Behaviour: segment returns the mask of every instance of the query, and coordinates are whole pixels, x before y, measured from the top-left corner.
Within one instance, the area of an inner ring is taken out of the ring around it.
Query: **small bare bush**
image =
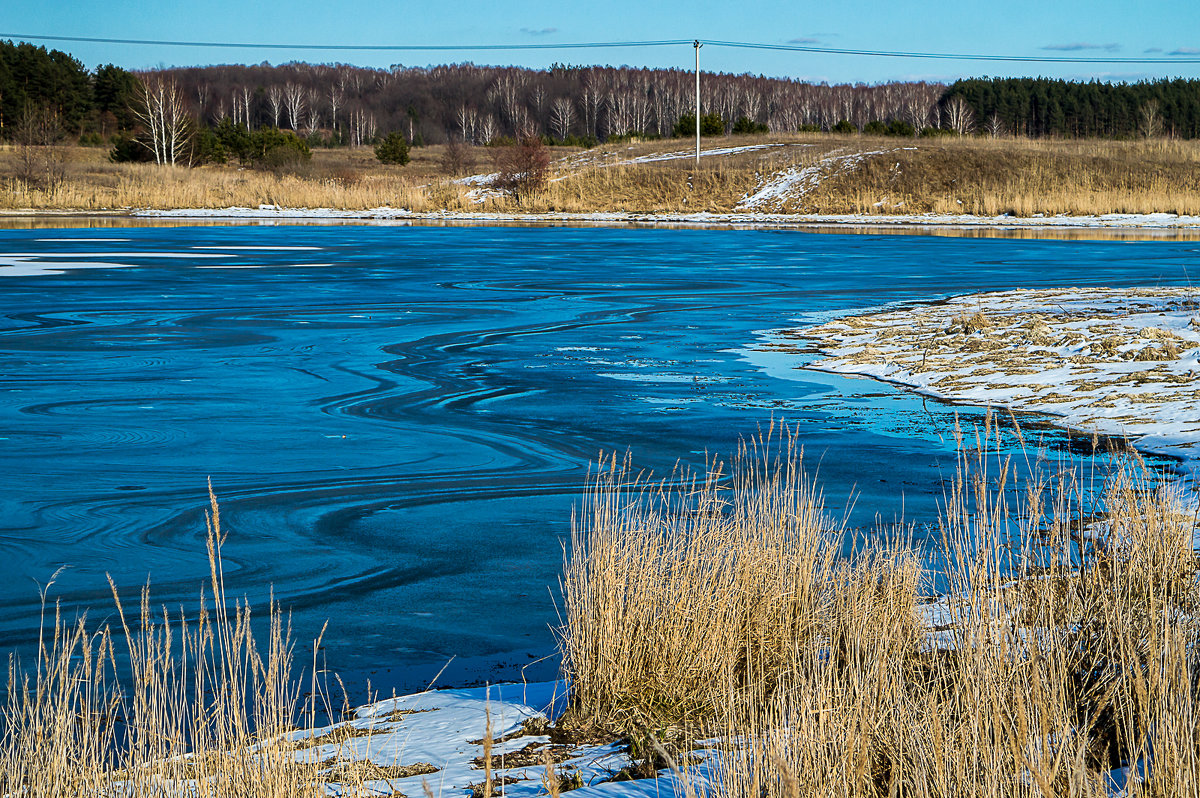
[[[546,186],[550,161],[548,149],[539,136],[527,133],[515,145],[494,148],[494,165],[497,175],[493,182],[493,187],[505,192],[519,204]]]
[[[456,177],[474,173],[476,162],[474,152],[470,145],[455,137],[451,136],[446,145],[440,160],[441,171],[447,176]]]
[[[48,105],[27,105],[13,136],[18,149],[18,178],[29,187],[52,191],[62,184],[65,174],[65,156],[59,145],[64,137],[64,133],[57,110]]]

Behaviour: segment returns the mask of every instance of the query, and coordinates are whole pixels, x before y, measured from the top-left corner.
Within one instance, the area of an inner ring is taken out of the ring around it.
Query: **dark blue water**
[[[521,662],[552,649],[553,602],[565,538],[589,462],[600,452],[629,449],[638,464],[666,473],[677,459],[700,465],[706,452],[725,454],[772,417],[797,425],[808,461],[838,512],[856,494],[851,523],[869,528],[877,517],[929,523],[955,460],[950,432],[956,409],[875,383],[793,369],[800,359],[748,354],[766,331],[899,300],[925,301],[958,293],[1022,287],[1180,285],[1200,269],[1196,242],[1111,242],[966,239],[760,231],[332,226],[3,231],[0,235],[0,539],[6,575],[0,583],[0,649],[28,652],[38,630],[38,584],[66,565],[49,593],[71,613],[88,606],[95,621],[110,616],[106,572],[130,599],[149,578],[157,600],[171,607],[193,602],[206,571],[203,514],[209,477],[221,502],[229,591],[264,600],[270,589],[291,610],[297,638],[311,639],[329,619],[325,642],[330,667],[350,672],[435,670],[453,655],[474,663]]]

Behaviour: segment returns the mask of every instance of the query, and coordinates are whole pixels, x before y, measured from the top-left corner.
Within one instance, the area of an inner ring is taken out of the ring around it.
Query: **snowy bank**
[[[235,207],[216,209],[141,209],[130,212],[135,217],[162,218],[340,220],[560,223],[567,222],[607,224],[655,224],[704,227],[901,227],[982,228],[1017,230],[1029,229],[1200,230],[1200,217],[1162,213],[1146,214],[1109,214],[1098,216],[1046,216],[1018,217],[1005,215],[990,217],[956,214],[867,215],[863,214],[795,214],[748,211],[739,213],[662,213],[656,214],[613,212],[577,213],[414,212],[402,208],[382,207],[364,210],[347,210],[327,208],[288,208],[272,205],[261,205],[255,208]]]
[[[619,744],[552,744],[547,725],[558,713],[565,698],[564,684],[551,682],[430,691],[383,700],[355,709],[349,721],[325,727],[294,732],[288,736],[298,761],[320,761],[328,795],[340,794],[339,774],[351,772],[367,776],[366,786],[379,795],[421,796],[428,792],[437,797],[468,796],[484,782],[483,744],[490,720],[495,794],[523,798],[546,794],[547,758],[553,761],[554,774],[578,786],[572,794],[581,796],[618,796],[622,798],[684,795],[684,788],[670,772],[661,773],[659,779],[611,781],[633,761]],[[704,779],[703,767],[691,774],[693,786]]]
[[[961,296],[936,305],[899,308],[784,332],[784,338],[812,342],[824,357],[809,367],[837,373],[867,376],[907,386],[940,398],[1049,414],[1062,426],[1092,434],[1129,438],[1139,450],[1172,456],[1200,466],[1200,294],[1190,288],[1021,290]]]

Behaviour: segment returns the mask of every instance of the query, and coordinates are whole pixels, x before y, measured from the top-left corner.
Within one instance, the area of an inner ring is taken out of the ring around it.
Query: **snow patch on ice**
[[[807,367],[837,373],[871,377],[915,388],[919,392],[946,399],[1048,414],[1061,426],[1091,434],[1126,438],[1141,451],[1174,457],[1184,461],[1186,494],[1200,475],[1200,292],[1192,288],[1082,289],[1022,290],[961,296],[933,306],[903,307],[785,331],[782,337],[814,343],[824,358]]]

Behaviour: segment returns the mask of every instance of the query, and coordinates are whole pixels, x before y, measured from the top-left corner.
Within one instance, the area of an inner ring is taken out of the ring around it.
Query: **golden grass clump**
[[[121,628],[89,631],[85,618],[71,625],[55,610],[54,625],[41,642],[35,667],[27,672],[10,660],[7,701],[0,716],[0,795],[30,798],[101,795],[201,795],[216,798],[286,798],[326,795],[321,769],[330,765],[289,738],[299,720],[313,727],[320,685],[310,684],[306,695],[291,669],[293,649],[289,631],[278,605],[271,606],[265,643],[260,643],[252,630],[250,606],[226,597],[221,562],[222,535],[215,496],[207,519],[211,584],[196,618],[174,617],[151,606],[148,590],[142,593],[139,621],[129,618],[113,586]],[[337,773],[346,794],[355,794],[374,773],[362,769]]]
[[[837,554],[840,525],[825,518],[818,493],[802,475],[794,446],[768,450],[762,438],[739,457],[728,476],[715,467],[703,478],[650,483],[611,462],[593,482],[566,570],[562,646],[572,692],[567,721],[662,735],[673,723],[719,739],[712,762],[710,792],[720,798],[940,796],[1101,796],[1123,784],[1129,797],[1200,795],[1199,591],[1192,542],[1195,522],[1171,491],[1158,486],[1135,456],[1118,464],[1101,492],[1101,511],[1074,472],[1020,474],[1004,456],[1001,436],[989,418],[949,488],[941,520],[943,595],[928,607],[917,598],[927,580],[919,553],[900,545],[843,558]]]

